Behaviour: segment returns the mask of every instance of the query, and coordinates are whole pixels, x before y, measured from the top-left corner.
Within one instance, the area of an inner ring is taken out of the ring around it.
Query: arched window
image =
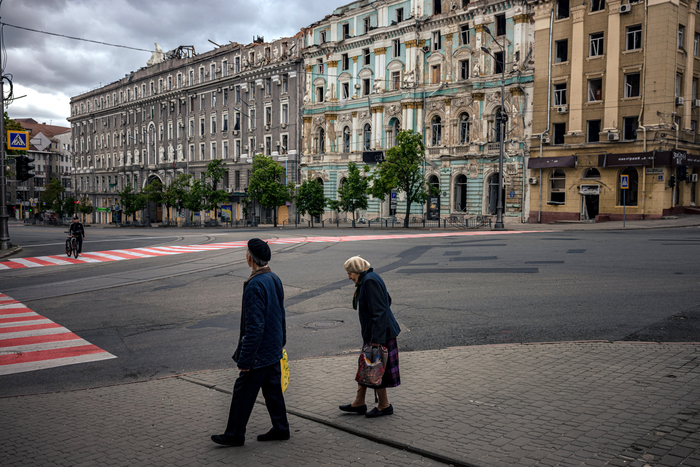
[[[623,190],[620,185],[622,177],[618,176],[618,204],[619,206],[623,205],[623,194],[624,196],[624,204],[627,206],[638,206],[638,173],[636,168],[632,167],[628,167],[620,172],[620,175],[628,175],[629,185],[628,189]]]
[[[469,143],[469,114],[464,113],[459,116],[459,144],[465,145]]]
[[[431,175],[428,180],[428,184],[431,189],[431,191],[435,191],[439,192],[440,188],[439,178],[435,175]]]
[[[324,154],[325,152],[325,130],[322,128],[320,128],[318,134],[318,153],[320,154]]]
[[[343,151],[344,153],[348,153],[350,152],[350,148],[351,134],[349,127],[346,126],[343,131]]]
[[[364,125],[364,131],[363,129],[364,137],[364,149],[366,150],[370,150],[371,146],[371,125],[368,123]]]
[[[390,125],[390,129],[386,133],[387,138],[386,139],[386,149],[390,149],[396,145],[396,138],[401,129],[400,123],[397,119],[393,119],[392,123]]]
[[[467,208],[467,178],[464,174],[460,174],[455,178],[454,191],[454,210],[457,212],[466,212]]]
[[[437,146],[441,145],[441,139],[442,127],[441,118],[437,115],[432,118],[431,122],[432,136],[432,146]]]
[[[550,176],[550,197],[549,202],[556,204],[564,204],[566,196],[566,177],[564,171],[560,169],[554,169]]]
[[[599,180],[601,177],[599,170],[591,167],[584,170],[582,174],[582,179],[595,179]]]

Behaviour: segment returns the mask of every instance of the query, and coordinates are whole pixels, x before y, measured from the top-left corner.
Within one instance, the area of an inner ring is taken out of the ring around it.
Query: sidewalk
[[[255,435],[268,431],[269,421],[265,408],[257,405],[251,418],[246,445],[241,448],[221,448],[210,441],[209,436],[224,431],[231,391],[237,372],[232,369],[202,372],[145,382],[80,391],[0,399],[3,423],[0,438],[0,464],[4,466],[47,465],[373,465],[430,465],[482,466],[700,466],[700,344],[577,342],[569,343],[461,347],[401,354],[402,386],[388,391],[396,414],[372,420],[338,411],[337,406],[351,401],[355,392],[356,355],[291,361],[291,383],[286,395],[292,433],[290,442],[257,443]]]

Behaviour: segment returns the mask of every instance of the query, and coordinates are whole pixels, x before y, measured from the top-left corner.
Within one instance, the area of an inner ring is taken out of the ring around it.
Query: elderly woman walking
[[[385,346],[388,352],[388,357],[385,371],[381,383],[377,386],[369,386],[375,389],[379,401],[377,407],[368,412],[365,400],[367,387],[360,382],[355,399],[351,404],[339,406],[340,411],[362,414],[369,418],[393,414],[393,406],[388,402],[387,387],[396,387],[400,385],[398,350],[396,338],[400,332],[399,326],[391,311],[391,298],[381,277],[370,268],[370,263],[357,255],[345,261],[344,267],[350,280],[354,282],[356,287],[353,299],[353,308],[358,310],[363,343],[374,347]]]

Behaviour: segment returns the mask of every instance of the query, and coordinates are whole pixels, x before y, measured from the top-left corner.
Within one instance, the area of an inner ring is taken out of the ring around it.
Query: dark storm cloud
[[[155,41],[167,52],[181,45],[193,45],[198,54],[215,48],[208,40],[221,45],[231,42],[250,43],[254,36],[264,36],[267,41],[296,34],[301,29],[323,18],[339,6],[350,2],[341,0],[261,0],[255,1],[193,0],[2,0],[0,15],[5,23],[66,35],[153,51]],[[151,53],[106,46],[6,27],[3,39],[7,52],[6,73],[12,74],[14,83],[21,85],[29,94],[33,92],[64,97],[65,109],[49,109],[46,115],[63,114],[63,119],[69,115],[68,98],[122,78],[126,74],[144,66]],[[31,117],[38,107],[37,99],[31,97],[14,103],[9,112],[12,117]]]

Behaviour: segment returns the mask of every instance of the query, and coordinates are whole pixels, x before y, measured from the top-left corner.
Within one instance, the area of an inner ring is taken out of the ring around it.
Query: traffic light
[[[675,185],[676,181],[676,177],[672,175],[669,179],[669,187],[673,188]]]
[[[678,174],[678,181],[684,181],[688,180],[688,173],[687,166],[678,166],[677,170]]]
[[[35,167],[29,163],[35,160],[25,156],[18,156],[15,158],[16,164],[16,174],[17,180],[21,181],[25,181],[31,178],[35,177],[35,174],[30,173]]]

